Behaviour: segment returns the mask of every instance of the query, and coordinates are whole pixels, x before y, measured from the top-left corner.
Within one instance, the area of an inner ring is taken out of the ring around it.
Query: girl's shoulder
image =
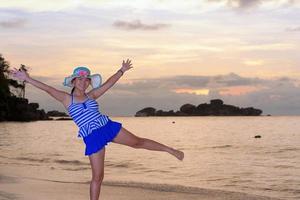
[[[95,100],[94,96],[93,95],[92,90],[88,92],[87,91],[86,96],[90,99]]]
[[[64,107],[68,110],[69,107],[72,103],[73,99],[73,95],[68,93],[65,94],[67,94],[64,102],[63,103]]]

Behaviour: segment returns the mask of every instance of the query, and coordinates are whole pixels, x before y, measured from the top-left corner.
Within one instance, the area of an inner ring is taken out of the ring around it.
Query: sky
[[[0,53],[9,62],[11,67],[18,67],[22,64],[28,66],[30,75],[34,78],[68,93],[70,89],[61,85],[65,77],[71,75],[75,66],[88,66],[92,72],[101,74],[103,82],[111,76],[121,67],[122,61],[128,58],[132,60],[133,66],[112,88],[99,98],[100,111],[111,116],[132,116],[139,110],[146,107],[153,107],[157,109],[178,111],[185,102],[196,105],[209,103],[211,99],[222,99],[224,103],[241,107],[253,107],[263,110],[263,114],[280,115],[300,115],[300,0],[146,0],[124,0],[120,1],[110,0],[0,0]],[[41,109],[65,111],[64,107],[47,94],[28,84],[26,88],[26,97],[31,102],[38,102]]]

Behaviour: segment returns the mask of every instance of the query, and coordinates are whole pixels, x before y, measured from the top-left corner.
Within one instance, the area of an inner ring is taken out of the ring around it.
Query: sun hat
[[[100,87],[101,83],[102,83],[102,79],[100,74],[95,74],[91,75],[90,71],[87,67],[83,66],[79,66],[75,68],[72,75],[65,78],[63,84],[64,86],[73,87],[72,80],[77,77],[85,77],[91,79],[91,84],[93,88],[97,88]]]

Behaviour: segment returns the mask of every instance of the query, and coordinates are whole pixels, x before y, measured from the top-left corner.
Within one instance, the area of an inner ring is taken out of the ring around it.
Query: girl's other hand
[[[15,78],[16,78],[22,81],[25,81],[29,79],[29,75],[25,70],[19,69],[19,70],[15,68],[13,69],[15,70],[10,70],[9,73],[10,74]]]
[[[131,62],[131,60],[127,59],[125,63],[124,59],[122,65],[121,70],[124,72],[132,68],[133,68]]]

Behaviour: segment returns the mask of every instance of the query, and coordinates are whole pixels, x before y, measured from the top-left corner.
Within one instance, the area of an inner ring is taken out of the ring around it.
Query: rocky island
[[[252,107],[240,108],[236,106],[224,104],[222,100],[220,99],[214,99],[210,101],[210,104],[204,103],[197,106],[190,104],[185,104],[181,106],[179,111],[174,112],[173,110],[168,111],[158,110],[152,107],[147,107],[137,112],[136,111],[135,117],[154,116],[258,116],[262,114],[262,110],[258,109]]]
[[[38,109],[40,104],[36,103],[30,103],[29,104],[28,99],[14,96],[9,96],[11,97],[6,97],[6,102],[1,102],[0,109],[0,121],[26,121],[45,120],[49,120],[48,116],[43,109]]]

